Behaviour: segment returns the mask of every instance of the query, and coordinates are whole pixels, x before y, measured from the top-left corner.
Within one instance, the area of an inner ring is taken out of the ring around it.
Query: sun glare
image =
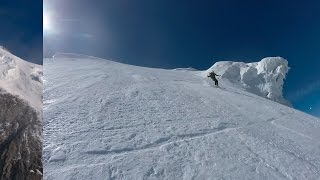
[[[47,31],[51,29],[51,25],[49,16],[47,15],[49,14],[43,13],[43,30]]]

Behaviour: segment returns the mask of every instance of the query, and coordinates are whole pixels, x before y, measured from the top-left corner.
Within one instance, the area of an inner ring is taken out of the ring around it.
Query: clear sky
[[[316,0],[297,1],[291,0],[241,0],[187,0],[181,1],[175,0],[44,0],[44,11],[48,24],[44,32],[44,56],[50,56],[55,52],[70,52],[81,53],[119,61],[130,64],[143,66],[163,68],[192,67],[199,69],[206,69],[219,60],[238,60],[248,62],[257,61],[267,56],[281,56],[287,59],[291,68],[285,83],[284,91],[285,95],[293,104],[296,108],[320,117],[320,70],[320,2]],[[0,11],[9,15],[14,21],[5,20],[5,22],[24,25],[31,28],[31,33],[22,28],[14,31],[9,30],[6,34],[9,38],[16,37],[23,37],[28,40],[18,40],[14,44],[28,45],[37,44],[30,39],[38,39],[33,34],[38,31],[30,27],[36,27],[39,20],[37,9],[37,1],[26,5],[28,14],[24,9],[20,12],[23,16],[13,15],[9,8]],[[17,50],[17,54],[25,57],[29,57],[21,50]],[[21,20],[29,16],[33,17],[28,20]],[[7,45],[11,47],[14,49],[14,45]]]
[[[38,64],[42,64],[42,59],[43,53],[42,49],[43,45],[42,17],[42,13],[43,5],[42,0],[0,0],[0,45],[5,47],[14,54],[24,59]]]

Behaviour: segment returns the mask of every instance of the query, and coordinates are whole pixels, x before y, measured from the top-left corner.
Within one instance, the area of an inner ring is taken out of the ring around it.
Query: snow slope
[[[210,79],[203,77],[204,71],[174,70],[155,69],[128,65],[84,56],[60,55],[52,59],[44,59],[44,148],[43,153],[44,179],[187,179],[320,179],[320,124],[319,119],[251,93],[239,88],[229,81],[221,78],[220,83],[223,88],[214,88]]]
[[[17,95],[31,104],[34,108],[38,109],[42,109],[42,66],[25,61],[17,57],[9,52],[4,48],[0,45],[0,88],[12,94]]]

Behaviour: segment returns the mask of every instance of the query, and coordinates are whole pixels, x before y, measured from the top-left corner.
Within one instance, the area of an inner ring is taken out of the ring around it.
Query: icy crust
[[[227,61],[222,61],[216,63],[206,71],[202,74],[205,76],[213,70],[218,74],[222,76],[220,78],[228,80],[234,84],[240,85],[250,92],[269,99],[286,105],[291,105],[288,101],[284,99],[282,91],[283,89],[284,80],[289,69],[287,60],[283,58],[279,57],[268,57],[263,59],[259,62],[250,63]]]
[[[0,88],[3,89],[9,93],[16,95],[30,103],[30,105],[39,110],[42,106],[42,81],[43,75],[42,66],[27,62],[15,56],[0,45]]]

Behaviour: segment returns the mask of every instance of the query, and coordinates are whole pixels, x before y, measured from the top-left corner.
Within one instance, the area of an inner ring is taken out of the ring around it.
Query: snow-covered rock
[[[0,179],[30,179],[34,180],[42,178],[42,163],[41,159],[42,151],[42,67],[38,65],[27,62],[13,55],[3,47],[0,47]]]
[[[21,98],[27,101],[32,106],[37,109],[42,109],[42,77],[43,75],[42,70],[42,66],[25,61],[17,57],[9,52],[4,49],[6,48],[0,48],[0,88],[12,94],[17,95]]]
[[[319,119],[249,92],[228,81],[227,76],[236,78],[237,74],[223,74],[224,78],[220,79],[221,88],[215,88],[211,80],[201,76],[206,72],[183,70],[168,70],[133,66],[95,58],[71,56],[61,54],[53,59],[44,59],[44,102],[44,175],[44,179],[191,179],[318,179],[320,175],[320,126]],[[255,80],[250,74],[268,76],[270,71],[262,70],[270,67],[263,64],[254,65],[242,74],[244,81]],[[276,68],[275,72],[286,71]],[[241,82],[240,68],[238,77]]]
[[[289,69],[287,60],[280,57],[270,57],[262,59],[260,62],[248,63],[228,61],[222,61],[216,63],[201,75],[206,76],[209,72],[213,71],[220,75],[222,79],[225,79],[244,88],[248,91],[269,99],[286,105],[291,105],[288,101],[284,99],[282,90],[283,88],[284,80]]]

